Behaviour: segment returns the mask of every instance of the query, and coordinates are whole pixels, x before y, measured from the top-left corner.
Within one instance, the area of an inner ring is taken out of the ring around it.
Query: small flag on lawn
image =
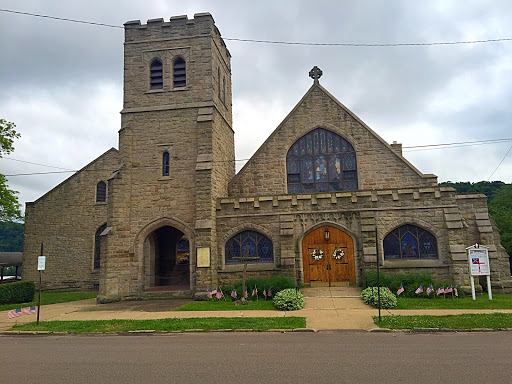
[[[252,296],[257,296],[258,293],[256,285],[255,286],[252,292]]]
[[[248,297],[248,290],[246,287],[244,294],[244,298],[247,299]]]
[[[272,297],[272,293],[270,287],[267,293],[267,295],[269,298]]]
[[[423,293],[423,289],[421,284],[417,289],[416,288],[415,294],[418,294]]]
[[[23,308],[23,314],[28,315],[34,314],[36,313],[35,306],[29,306],[31,307],[27,307]]]
[[[212,291],[212,296],[216,295],[217,293],[217,288],[214,288]]]
[[[428,294],[426,295],[430,295],[430,292],[431,294],[434,290],[433,285],[430,285],[427,289],[426,293]]]
[[[265,301],[267,297],[267,293],[265,288],[264,287],[263,296],[265,297]]]
[[[8,311],[8,317],[9,319],[17,317],[20,317],[22,315],[22,311],[21,308],[16,308],[18,309],[15,309]]]
[[[445,295],[446,294],[451,293],[453,292],[452,285],[449,286],[449,287],[444,290]]]
[[[405,291],[404,290],[402,283],[397,291],[397,296],[398,296]]]
[[[457,298],[458,296],[458,290],[457,289],[458,285],[457,284],[454,288],[454,293]]]
[[[436,293],[437,297],[439,294],[443,294],[444,292],[444,286],[441,286],[441,287],[437,289]]]
[[[235,288],[233,288],[231,294],[231,298],[232,296],[235,300],[237,298],[237,294]]]
[[[210,300],[212,297],[212,292],[210,288],[208,288],[207,292],[207,296]]]
[[[222,291],[220,288],[218,292],[217,290],[216,297],[219,300],[224,296]]]

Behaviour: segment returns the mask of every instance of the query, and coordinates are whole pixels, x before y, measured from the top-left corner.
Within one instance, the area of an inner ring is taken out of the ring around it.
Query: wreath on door
[[[333,258],[337,260],[339,260],[344,256],[344,252],[342,248],[335,248],[333,254]]]
[[[322,259],[324,252],[319,248],[315,248],[312,252],[311,256],[317,261],[321,259]]]

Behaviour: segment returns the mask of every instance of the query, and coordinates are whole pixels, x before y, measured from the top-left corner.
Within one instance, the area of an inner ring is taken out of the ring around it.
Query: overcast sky
[[[249,158],[297,103],[312,84],[307,72],[316,65],[323,70],[321,84],[389,143],[395,140],[407,146],[511,138],[512,98],[512,41],[477,44],[406,47],[329,47],[265,44],[225,41],[232,56],[233,101],[236,159]],[[22,136],[15,144],[15,152],[0,160],[0,172],[7,174],[59,171],[58,169],[24,163],[7,158],[78,170],[112,147],[116,147],[122,106],[123,30],[0,12],[0,117],[15,123]],[[28,1],[1,0],[0,8],[122,26],[127,20],[162,18],[186,14],[191,19],[196,12],[211,12],[223,37],[296,42],[383,44],[388,43],[423,43],[512,38],[512,4],[511,0],[447,1],[306,1],[97,1]],[[479,181],[488,179],[511,147],[512,141],[502,143],[404,152],[405,156],[422,172],[437,174],[440,181]],[[20,202],[34,201],[71,174],[8,176],[10,188],[20,191]],[[490,179],[512,183],[512,151]],[[237,170],[245,163],[237,161]]]

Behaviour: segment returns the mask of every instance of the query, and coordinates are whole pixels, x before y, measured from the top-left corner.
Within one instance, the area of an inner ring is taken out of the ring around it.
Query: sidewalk
[[[360,287],[326,287],[324,288],[305,288],[301,291],[305,297],[305,306],[303,310],[288,312],[255,310],[211,311],[197,311],[177,312],[173,310],[189,301],[185,300],[164,300],[128,301],[106,304],[96,304],[95,299],[91,299],[64,303],[41,306],[40,321],[133,319],[135,320],[173,318],[220,317],[278,317],[297,316],[306,318],[306,327],[315,330],[369,330],[377,327],[373,321],[372,316],[378,316],[378,310],[364,304],[360,298]],[[499,309],[493,310],[382,310],[381,315],[452,315],[468,313],[512,313],[512,310]],[[7,311],[0,311],[0,332],[7,331],[16,323],[20,324],[36,321],[38,315],[25,315],[12,319],[8,319]]]

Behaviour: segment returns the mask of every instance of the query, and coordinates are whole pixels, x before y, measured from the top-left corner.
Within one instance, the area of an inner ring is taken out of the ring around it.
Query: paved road
[[[419,334],[382,334],[358,332],[326,332],[316,333],[200,333],[130,336],[0,336],[2,377],[11,382],[58,383],[266,383],[457,383],[507,383],[512,381],[512,332]]]

